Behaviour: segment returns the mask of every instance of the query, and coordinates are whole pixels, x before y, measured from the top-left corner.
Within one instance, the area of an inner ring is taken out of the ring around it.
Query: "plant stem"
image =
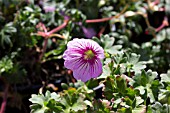
[[[42,57],[43,57],[47,47],[48,39],[49,38],[45,38],[44,40],[44,44],[42,50],[42,52],[39,58],[39,61],[41,61]]]
[[[161,30],[165,27],[169,25],[167,18],[168,17],[165,17],[161,25],[157,28],[156,27],[156,32],[157,32]]]
[[[99,19],[94,19],[84,21],[87,23],[94,23],[105,22],[110,20],[114,18],[118,18],[119,17],[125,12],[129,5],[127,4],[121,12],[115,16],[105,18]]]
[[[5,110],[7,102],[7,98],[9,86],[8,83],[5,87],[3,98],[3,101],[1,105],[0,112],[1,113],[5,113]]]
[[[53,33],[58,31],[62,29],[67,26],[67,25],[69,21],[70,20],[64,20],[64,23],[59,26],[55,28],[49,32],[47,33],[50,35]]]
[[[68,24],[69,20],[64,20],[64,23],[61,25],[57,27],[49,32],[48,33],[45,26],[43,26],[44,32],[38,32],[39,35],[43,37],[44,37],[44,44],[42,50],[42,52],[39,58],[39,60],[40,62],[43,56],[46,51],[48,40],[48,39],[50,36],[51,35],[55,32],[56,32],[62,29]]]
[[[45,27],[43,23],[42,25],[44,32],[38,32],[37,34],[43,37],[44,37],[45,41],[44,39],[44,44],[42,50],[42,52],[39,58],[39,60],[40,62],[46,50],[47,46],[47,44],[48,40],[47,40],[50,36],[51,35],[56,32],[62,29],[67,26],[67,25],[69,21],[69,19],[65,19],[67,20],[64,20],[63,24],[62,24],[59,26],[48,32],[47,31],[46,27]],[[129,5],[127,4],[121,12],[115,16],[106,18],[99,19],[87,20],[84,22],[89,23],[95,23],[108,21],[112,19],[113,18],[118,18],[119,17],[125,12]]]

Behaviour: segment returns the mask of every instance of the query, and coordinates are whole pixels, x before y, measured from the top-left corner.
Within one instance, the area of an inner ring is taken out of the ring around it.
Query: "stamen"
[[[85,56],[84,54],[84,58],[85,60],[89,60],[93,58],[94,58],[95,55],[92,50],[88,50],[84,52]]]

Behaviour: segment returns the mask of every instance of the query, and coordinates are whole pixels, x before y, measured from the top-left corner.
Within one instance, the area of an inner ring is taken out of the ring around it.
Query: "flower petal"
[[[69,49],[85,49],[86,47],[83,43],[85,42],[83,40],[85,39],[76,39],[78,38],[71,40],[73,41],[68,42],[67,47]]]
[[[81,52],[80,50],[80,52],[72,50],[66,50],[63,55],[63,59],[65,60],[69,60],[78,59],[82,57],[83,56]]]
[[[94,68],[91,68],[92,72],[91,70],[92,76],[92,78],[95,78],[99,76],[102,72],[102,64],[100,60],[101,59],[96,59],[96,60],[92,67]]]
[[[77,79],[79,79],[83,81],[83,82],[87,82],[85,81],[92,79],[90,78],[95,78],[101,74],[102,72],[102,64],[100,60],[101,59],[96,59],[92,64],[88,62],[82,64],[81,66],[79,65],[81,67],[75,68],[74,68],[73,72],[73,76]]]
[[[65,61],[64,63],[65,67],[72,70],[73,72],[73,76],[78,80],[82,80],[84,82],[92,78],[96,78],[98,76],[102,73],[102,64],[100,60],[104,58],[104,51],[102,47],[96,42],[92,40],[88,39],[73,39],[72,41],[68,42],[67,46],[67,50],[64,52],[63,57]],[[92,50],[95,55],[96,56],[92,58],[94,59],[88,60],[84,58],[85,52],[89,51],[87,50]]]
[[[90,79],[91,79],[91,75],[90,75],[89,71],[91,67],[90,67],[89,63],[85,63],[83,64],[78,68],[74,70],[73,71],[73,75],[77,80],[81,80],[81,81],[85,82]]]
[[[65,67],[69,69],[74,70],[78,68],[83,64],[85,63],[81,60],[83,59],[79,59],[73,60],[75,59],[71,60],[66,60],[64,63]]]

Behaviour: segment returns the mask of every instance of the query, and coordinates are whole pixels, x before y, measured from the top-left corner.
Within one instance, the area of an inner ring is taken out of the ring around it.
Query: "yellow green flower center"
[[[93,58],[95,55],[92,50],[88,50],[83,54],[85,54],[84,57],[85,60],[89,60]]]

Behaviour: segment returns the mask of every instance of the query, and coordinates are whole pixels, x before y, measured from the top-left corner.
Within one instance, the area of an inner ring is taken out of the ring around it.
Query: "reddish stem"
[[[114,16],[112,17],[104,18],[100,19],[96,19],[88,20],[84,21],[87,23],[94,23],[105,22],[111,20],[113,18],[114,18]]]
[[[39,56],[39,60],[40,62],[45,52],[47,47],[48,39],[46,37],[44,40],[44,45],[43,46],[41,55]]]
[[[3,101],[1,105],[0,113],[5,113],[5,110],[7,102],[7,98],[9,86],[8,83],[5,88],[3,97]]]
[[[46,39],[50,37],[50,35],[51,35],[56,32],[62,29],[67,26],[67,25],[69,21],[69,19],[64,20],[64,23],[59,26],[48,32],[47,31],[46,27],[45,27],[43,23],[42,27],[44,31],[45,32],[38,32],[38,36],[39,35],[45,38],[43,47],[42,52],[39,58],[39,62],[41,60],[46,50],[48,40]],[[126,11],[126,10],[128,6],[127,4],[124,8],[118,15],[111,17],[99,19],[87,20],[84,22],[89,23],[95,23],[108,21],[112,19],[113,18],[117,18]]]
[[[155,5],[159,4],[160,0],[156,0],[152,3]]]
[[[42,23],[42,27],[45,33],[47,33],[47,29],[45,25],[43,24]]]
[[[102,27],[98,34],[99,37],[102,35],[106,28],[106,26],[104,27]]]
[[[48,38],[49,36],[55,32],[56,32],[62,29],[67,26],[67,25],[69,21],[69,19],[64,20],[64,23],[59,26],[48,32],[38,32],[38,33],[40,36]],[[88,23],[96,23],[108,21],[114,18],[118,18],[119,16],[125,12],[128,7],[128,6],[127,4],[124,8],[118,15],[110,17],[99,19],[86,20],[85,22]],[[43,28],[43,29],[46,29],[44,25]],[[43,30],[45,31],[47,30]]]
[[[54,29],[47,33],[49,34],[49,35],[54,33],[55,32],[56,32],[62,29],[67,26],[67,25],[69,21],[70,20],[64,20],[64,23],[59,26],[58,27]]]
[[[165,26],[166,25],[162,24],[157,28],[156,27],[156,32],[157,32],[164,28]]]
[[[156,27],[156,32],[160,31],[160,30],[169,25],[168,20],[167,22],[167,17],[165,17],[161,25],[157,28]]]
[[[53,35],[53,33],[58,31],[62,29],[68,24],[69,20],[64,20],[64,23],[56,28],[52,30],[49,32],[47,32],[47,30],[45,26],[43,25],[45,24],[42,25],[44,32],[38,32],[39,35],[45,38],[44,40],[44,44],[42,50],[42,52],[39,58],[39,60],[40,62],[43,56],[46,51],[48,40],[48,36],[49,38],[52,33]]]
[[[125,12],[129,5],[127,4],[124,8],[118,15],[110,17],[99,19],[86,20],[85,22],[88,23],[94,23],[105,22],[110,20],[114,18],[118,18],[120,16]]]

